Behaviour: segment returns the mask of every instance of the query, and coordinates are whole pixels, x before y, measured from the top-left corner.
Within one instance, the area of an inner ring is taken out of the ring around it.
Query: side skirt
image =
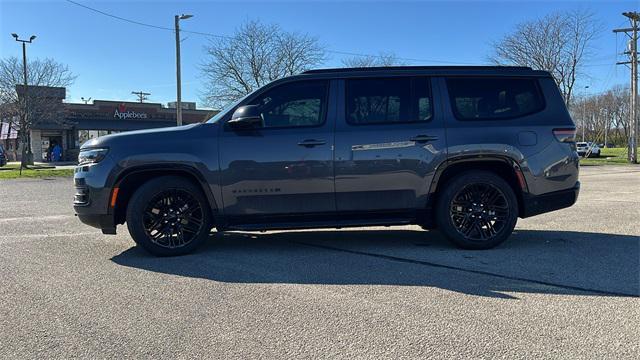
[[[263,215],[251,215],[228,217],[222,217],[216,220],[218,230],[224,231],[229,230],[254,231],[279,230],[317,228],[339,228],[369,226],[387,226],[417,224],[421,225],[425,225],[423,219],[427,218],[426,211],[386,211],[384,212],[352,213],[340,213],[293,215],[265,216]]]

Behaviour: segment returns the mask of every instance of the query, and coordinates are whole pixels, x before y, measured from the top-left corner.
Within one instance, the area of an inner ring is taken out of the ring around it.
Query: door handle
[[[410,137],[410,141],[413,141],[421,143],[426,142],[437,140],[439,138],[436,136],[422,135],[418,135],[411,138]]]
[[[311,139],[307,139],[303,141],[298,143],[299,146],[310,147],[308,148],[312,147],[326,144],[326,141],[322,140]]]

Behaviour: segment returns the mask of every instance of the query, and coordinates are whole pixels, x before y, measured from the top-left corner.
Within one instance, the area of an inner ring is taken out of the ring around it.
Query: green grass
[[[582,158],[579,164],[588,166],[597,165],[630,165],[627,160],[627,148],[601,148],[601,154],[599,158]]]
[[[69,177],[73,176],[75,170],[71,169],[23,169],[21,176],[19,170],[19,168],[10,167],[8,171],[6,167],[4,168],[0,168],[0,180],[6,179],[25,178],[38,178],[61,177]]]

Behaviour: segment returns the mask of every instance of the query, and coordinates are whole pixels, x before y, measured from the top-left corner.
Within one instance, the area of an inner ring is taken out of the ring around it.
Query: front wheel
[[[173,256],[186,254],[192,252],[208,238],[212,225],[211,211],[205,196],[198,186],[184,178],[172,176],[163,176],[149,181],[141,186],[133,195],[129,203],[126,216],[127,226],[134,241],[151,253],[157,256]]]
[[[462,248],[469,249],[490,249],[504,242],[511,234],[517,221],[518,211],[518,204],[514,191],[505,180],[493,173],[484,171],[469,171],[459,175],[446,185],[439,197],[436,208],[436,215],[439,227],[451,242]]]

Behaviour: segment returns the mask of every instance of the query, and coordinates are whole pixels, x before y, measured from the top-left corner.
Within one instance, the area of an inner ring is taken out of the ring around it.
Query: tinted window
[[[522,116],[536,112],[543,108],[544,104],[535,79],[497,78],[448,78],[447,83],[452,105],[456,117],[461,120],[488,119],[505,119]]]
[[[408,122],[429,121],[432,116],[432,103],[428,78],[415,78],[403,77],[398,78],[354,79],[346,81],[346,101],[347,121],[352,124],[374,124]]]
[[[265,127],[291,127],[314,126],[324,123],[324,110],[326,106],[327,88],[327,83],[324,81],[301,81],[282,85],[267,91],[251,102],[251,104],[260,106],[261,111]]]

